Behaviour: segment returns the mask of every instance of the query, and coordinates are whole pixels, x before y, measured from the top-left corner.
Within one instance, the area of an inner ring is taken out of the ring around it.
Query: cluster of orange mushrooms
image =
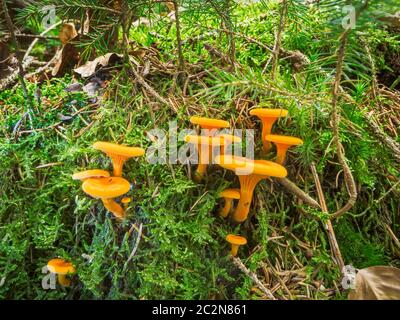
[[[239,137],[228,135],[218,135],[218,130],[225,129],[230,127],[229,122],[220,120],[195,117],[191,117],[191,123],[199,126],[206,134],[202,136],[188,136],[186,141],[198,145],[199,155],[199,164],[194,177],[196,181],[201,180],[204,175],[211,152],[205,152],[216,146],[220,146],[220,154],[213,159],[218,165],[225,169],[233,171],[238,177],[240,184],[240,189],[226,189],[219,195],[225,200],[225,204],[218,214],[222,217],[227,218],[232,210],[234,199],[239,201],[233,213],[232,218],[235,223],[242,223],[247,219],[250,209],[255,188],[259,182],[270,177],[283,178],[287,176],[287,171],[283,165],[285,161],[287,152],[290,147],[304,144],[300,138],[272,134],[272,127],[279,118],[287,116],[288,111],[283,109],[276,109],[258,108],[250,111],[250,114],[259,118],[262,123],[262,136],[263,149],[265,153],[270,152],[273,143],[276,147],[276,162],[264,160],[255,160],[229,154],[225,154],[226,147],[230,144],[241,142]],[[238,235],[229,234],[226,239],[231,245],[231,255],[236,257],[239,246],[247,244],[247,239]],[[202,147],[206,144],[206,148]]]
[[[94,149],[102,151],[111,159],[113,166],[113,175],[111,176],[109,172],[101,169],[94,169],[76,173],[72,176],[73,180],[78,180],[82,181],[82,188],[84,192],[94,198],[101,200],[105,208],[109,211],[119,220],[123,220],[126,215],[127,205],[131,202],[131,198],[127,197],[122,197],[121,202],[122,206],[115,200],[131,191],[131,185],[127,180],[122,177],[124,164],[128,159],[142,156],[146,153],[144,149],[136,147],[131,147],[105,142],[96,142],[93,146]],[[70,280],[66,277],[75,273],[76,271],[72,263],[59,258],[48,261],[47,268],[51,273],[57,274],[59,284],[65,287],[70,285]]]
[[[238,177],[240,185],[240,189],[226,189],[219,195],[225,200],[225,204],[218,214],[222,217],[227,218],[232,211],[234,200],[239,201],[233,213],[232,218],[234,222],[241,223],[245,221],[249,213],[253,197],[254,190],[259,182],[270,177],[283,178],[287,176],[287,171],[284,166],[287,151],[290,147],[304,144],[300,138],[272,134],[272,128],[274,124],[279,118],[287,116],[288,111],[283,109],[270,109],[260,108],[251,110],[250,114],[259,118],[262,123],[262,132],[261,136],[262,140],[264,153],[270,152],[272,148],[272,142],[276,147],[276,158],[275,162],[264,160],[254,160],[228,154],[225,154],[221,148],[221,154],[215,157],[215,162],[223,168],[234,172]],[[192,118],[192,124],[198,124],[203,129],[211,129],[216,130],[229,127],[229,123],[219,121],[196,118]],[[247,244],[247,239],[238,235],[229,234],[226,239],[231,245],[231,255],[236,257],[239,246]],[[232,143],[240,142],[239,137],[230,137],[228,141]],[[200,172],[205,171],[202,167]]]
[[[259,118],[262,123],[262,140],[264,153],[270,152],[273,143],[276,147],[276,161],[254,160],[226,153],[229,146],[242,141],[240,137],[228,134],[221,134],[218,130],[231,128],[229,122],[221,120],[198,117],[192,117],[189,122],[200,127],[202,135],[189,135],[184,138],[186,142],[195,146],[198,152],[198,165],[193,177],[194,181],[201,182],[206,174],[208,164],[215,163],[225,169],[233,171],[238,177],[240,184],[240,189],[225,189],[220,195],[224,200],[224,205],[218,214],[223,218],[227,218],[233,210],[232,218],[235,223],[242,223],[247,219],[250,209],[255,188],[259,182],[270,177],[283,178],[287,176],[287,171],[283,165],[285,161],[287,150],[292,146],[301,145],[303,140],[293,137],[271,134],[274,123],[280,118],[287,116],[288,111],[283,109],[273,109],[260,108],[251,110],[250,114]],[[126,197],[122,198],[120,204],[115,200],[130,192],[131,184],[122,177],[124,163],[131,158],[144,156],[145,152],[143,148],[124,146],[106,142],[97,142],[93,145],[94,149],[102,151],[111,158],[113,166],[113,177],[108,171],[97,169],[80,172],[73,175],[73,179],[82,181],[82,188],[84,192],[94,198],[101,200],[105,208],[109,211],[120,221],[126,218],[126,208],[131,199]],[[59,285],[68,286],[70,282],[66,275],[76,273],[74,266],[69,262],[62,259],[52,259],[47,266],[49,271],[58,275]],[[229,234],[225,240],[231,244],[231,255],[236,256],[240,246],[247,244],[247,239],[239,235]],[[213,158],[214,148],[219,148],[219,154]],[[239,201],[233,211],[235,200]]]

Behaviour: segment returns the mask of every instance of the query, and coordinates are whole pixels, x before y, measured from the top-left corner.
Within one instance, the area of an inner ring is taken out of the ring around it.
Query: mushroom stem
[[[231,209],[233,200],[232,198],[226,198],[225,196],[225,203],[224,208],[221,209],[219,213],[220,216],[224,218],[226,218],[228,215]]]
[[[125,217],[125,210],[116,202],[112,199],[104,199],[103,197],[102,201],[106,209],[112,213],[119,219],[124,219]]]
[[[277,144],[277,155],[276,162],[281,165],[283,165],[285,161],[288,148],[290,147],[289,145]]]
[[[194,181],[199,182],[202,180],[206,173],[208,164],[210,163],[210,160],[212,152],[212,146],[205,145],[199,144],[198,149],[199,163],[194,176]]]
[[[109,154],[109,156],[112,160],[113,166],[113,175],[116,177],[121,177],[122,175],[123,168],[124,164],[126,161],[126,157],[123,157],[119,155]]]
[[[266,178],[266,176],[263,176],[254,174],[252,175],[242,175],[238,176],[239,178],[241,188],[240,189],[240,199],[233,216],[233,220],[239,224],[247,219],[250,208],[252,201],[254,190],[257,184],[262,180]]]
[[[203,178],[206,172],[207,166],[206,164],[198,164],[198,166],[195,172],[194,179],[196,182],[200,182]]]
[[[231,244],[231,255],[235,257],[237,256],[239,245]]]
[[[67,278],[66,274],[57,274],[58,281],[61,286],[68,287],[71,285],[71,281]]]
[[[271,143],[264,138],[271,133],[273,125],[277,119],[278,118],[267,118],[262,121],[262,136],[263,148],[265,152],[269,152],[271,148]]]

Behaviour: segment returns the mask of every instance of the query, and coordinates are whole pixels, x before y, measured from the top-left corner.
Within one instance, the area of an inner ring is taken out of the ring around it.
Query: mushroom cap
[[[137,147],[132,147],[106,142],[97,142],[93,144],[93,148],[104,152],[107,154],[111,154],[123,156],[127,158],[144,156],[143,155],[145,154],[145,150],[141,148]]]
[[[274,118],[283,117],[287,116],[288,112],[287,110],[283,109],[277,109],[259,108],[255,108],[257,109],[253,109],[250,111],[250,115],[259,117],[260,118]]]
[[[127,204],[131,202],[132,200],[132,199],[128,197],[125,197],[121,199],[121,203],[123,204]]]
[[[241,143],[242,141],[243,140],[239,137],[234,135],[228,134],[222,134],[217,136],[218,137],[222,137],[224,140],[224,144],[230,144]]]
[[[229,128],[230,126],[229,122],[223,120],[207,118],[195,116],[191,117],[190,120],[191,124],[200,125],[200,127],[203,127],[216,129],[223,128]]]
[[[83,182],[82,187],[83,191],[88,194],[94,198],[109,199],[115,198],[125,194],[130,190],[131,186],[129,182],[123,178],[119,177],[110,177],[106,178],[102,178],[94,179],[95,178],[88,179]]]
[[[212,136],[201,136],[193,135],[189,135],[185,137],[185,141],[188,143],[199,145],[199,144],[203,145],[207,145],[217,147],[223,145],[225,145],[225,141],[224,137],[220,136],[210,137]]]
[[[234,245],[243,245],[247,244],[247,239],[241,236],[230,234],[226,236],[226,241]]]
[[[298,145],[302,145],[304,141],[296,137],[287,136],[279,135],[266,135],[265,138],[268,141],[273,142],[277,144],[290,145],[288,146]]]
[[[274,177],[283,178],[287,176],[287,170],[282,166],[274,162],[265,160],[256,160],[248,159],[243,157],[228,155],[220,155],[215,158],[215,162],[224,168],[230,170],[235,171],[237,175],[247,175],[254,174]],[[239,170],[243,170],[242,172]]]
[[[240,199],[241,194],[239,189],[226,189],[220,193],[220,197],[231,199]]]
[[[89,170],[73,174],[72,179],[75,180],[79,180],[83,181],[90,178],[97,178],[110,177],[110,175],[108,171],[97,169],[92,169],[94,170]]]
[[[72,274],[76,272],[76,270],[72,263],[64,260],[64,259],[63,259],[58,258],[50,260],[47,264],[47,266],[48,270],[52,273],[65,275],[63,274]]]

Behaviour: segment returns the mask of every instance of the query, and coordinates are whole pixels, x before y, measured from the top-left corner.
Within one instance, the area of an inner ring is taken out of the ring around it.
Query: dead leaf
[[[392,267],[382,266],[375,266],[367,268],[358,271],[355,281],[355,289],[350,292],[348,299],[351,300],[400,300],[400,269]]]
[[[118,62],[122,60],[122,55],[121,55],[114,53],[109,53],[107,54],[102,56],[95,59],[95,60],[87,62],[86,64],[74,70],[74,72],[78,74],[83,78],[87,78],[93,76],[99,68],[108,66],[113,65]]]
[[[71,84],[67,87],[65,89],[66,92],[77,92],[82,91],[82,85],[79,83],[74,83],[72,84]]]
[[[83,87],[83,91],[86,92],[89,97],[95,97],[97,96],[97,92],[100,88],[101,90],[101,85],[95,81],[91,81]]]
[[[72,23],[65,23],[61,28],[59,35],[59,37],[63,45],[67,44],[67,43],[75,38],[78,34],[76,30],[75,25]]]
[[[78,63],[80,55],[78,50],[76,48],[72,43],[68,43],[63,46],[63,47],[57,54],[56,63],[52,71],[52,76],[57,77],[64,75],[66,72],[70,70]]]

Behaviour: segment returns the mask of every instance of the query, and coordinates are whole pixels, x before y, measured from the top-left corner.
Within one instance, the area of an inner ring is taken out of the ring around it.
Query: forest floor
[[[272,178],[261,182],[256,189],[249,219],[239,226],[217,215],[222,203],[218,193],[228,187],[239,187],[237,177],[217,166],[210,166],[205,181],[196,184],[190,177],[195,167],[179,164],[151,164],[144,158],[128,161],[124,168],[124,177],[134,183],[126,221],[119,223],[99,202],[83,193],[80,182],[71,179],[73,173],[92,168],[111,170],[111,164],[107,156],[91,148],[95,141],[107,141],[147,148],[154,143],[150,131],[156,128],[168,131],[170,121],[176,121],[179,130],[195,128],[188,120],[195,115],[228,120],[234,129],[255,129],[256,159],[274,159],[274,153],[261,154],[260,122],[248,113],[253,107],[282,108],[289,110],[289,116],[277,122],[274,133],[301,137],[305,144],[289,151],[286,166],[289,179],[319,203],[314,167],[320,180],[328,212],[332,213],[344,206],[349,197],[333,139],[331,117],[336,45],[318,27],[320,16],[311,10],[299,18],[289,17],[280,45],[287,51],[301,53],[304,61],[282,56],[274,81],[264,67],[270,57],[275,38],[275,26],[279,24],[278,3],[271,3],[268,12],[259,4],[237,8],[236,59],[233,69],[228,56],[228,38],[217,21],[210,19],[200,25],[183,23],[182,32],[185,73],[178,71],[175,26],[166,16],[149,25],[144,23],[131,30],[129,52],[133,66],[140,76],[157,94],[147,88],[121,61],[105,66],[85,79],[71,70],[63,75],[46,79],[32,78],[25,81],[33,104],[32,115],[19,122],[24,114],[25,98],[21,87],[16,82],[0,92],[0,299],[268,299],[262,287],[267,288],[276,299],[346,299],[348,291],[341,286],[342,276],[334,257],[325,227],[330,218],[329,214],[306,204]],[[343,85],[346,93],[339,101],[341,117],[340,136],[348,163],[355,180],[358,197],[353,207],[339,218],[331,220],[345,265],[361,268],[377,265],[400,266],[400,186],[399,161],[366,120],[375,116],[377,126],[393,141],[400,143],[399,132],[400,102],[398,83],[381,74],[395,74],[396,70],[390,67],[381,50],[392,57],[400,54],[399,35],[383,28],[369,34],[370,56],[376,57],[377,98],[371,91],[371,73],[362,67],[369,65],[368,55],[350,56]],[[49,260],[60,256],[74,263],[77,271],[71,288],[42,289],[43,268]],[[240,234],[248,238],[248,244],[240,248],[238,258],[260,280],[258,285],[231,260],[225,237],[228,233]],[[60,46],[58,39],[41,39],[30,54],[40,61],[48,61]],[[77,82],[97,89],[89,93],[75,86]],[[58,37],[58,27],[46,36]]]

